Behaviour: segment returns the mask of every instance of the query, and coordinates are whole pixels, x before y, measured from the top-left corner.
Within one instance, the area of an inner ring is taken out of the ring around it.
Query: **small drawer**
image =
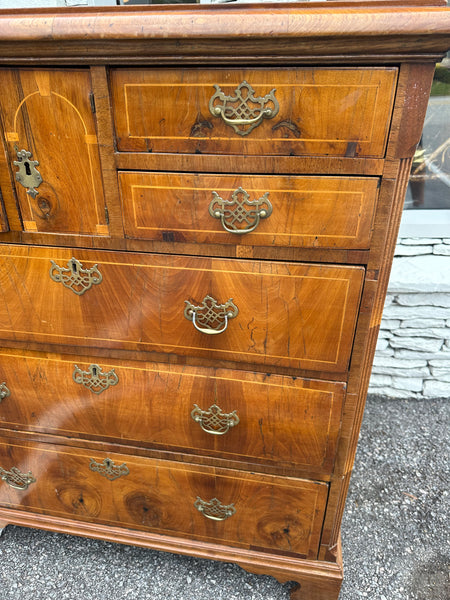
[[[122,454],[107,454],[97,451],[22,442],[9,443],[5,440],[0,443],[0,506],[11,508],[25,508],[32,512],[168,534],[175,536],[259,549],[288,551],[312,559],[317,553],[328,490],[327,484],[313,481],[264,475],[136,457]]]
[[[168,449],[241,461],[301,467],[317,474],[329,474],[333,463],[340,426],[345,384],[229,370],[171,366],[160,364],[118,361],[97,358],[87,362],[85,357],[29,354],[2,350],[0,358],[0,426],[43,433],[110,441],[159,449]]]
[[[218,69],[139,69],[119,68],[111,70],[111,83],[118,151],[179,153],[271,155],[310,155],[383,157],[389,128],[397,76],[397,68],[379,68]]]
[[[18,246],[3,246],[0,252],[0,337],[4,339],[82,346],[110,348],[154,351],[233,361],[325,371],[342,372],[348,368],[364,274],[362,267],[205,258],[49,248],[25,248]]]
[[[364,249],[369,247],[373,217],[378,193],[379,180],[375,178],[268,176],[257,175],[249,176],[138,172],[119,172],[126,236],[132,238],[165,241],[250,245]]]

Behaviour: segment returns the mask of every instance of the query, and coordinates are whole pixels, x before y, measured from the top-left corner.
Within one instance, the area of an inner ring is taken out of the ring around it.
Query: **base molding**
[[[274,576],[281,584],[292,580],[298,584],[291,592],[291,600],[337,600],[343,576],[342,562],[340,554],[336,563],[299,559],[271,553],[231,547],[129,529],[79,521],[9,509],[0,508],[0,525],[3,530],[8,524],[45,530],[149,548],[155,550],[225,562],[236,563],[242,568],[252,573]]]

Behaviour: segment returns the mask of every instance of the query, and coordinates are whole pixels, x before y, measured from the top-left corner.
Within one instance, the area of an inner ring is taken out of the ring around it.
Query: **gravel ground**
[[[449,463],[448,458],[449,402],[444,400],[392,400],[370,396],[363,425],[355,470],[352,479],[343,526],[345,574],[340,600],[448,600],[450,593],[448,574],[449,555],[448,504]],[[234,565],[195,559],[99,541],[9,526],[0,541],[0,600],[184,600],[288,600],[290,584],[280,585],[272,577],[251,575]]]

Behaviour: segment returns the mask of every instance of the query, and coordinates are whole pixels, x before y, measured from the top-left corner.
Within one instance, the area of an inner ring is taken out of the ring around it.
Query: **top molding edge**
[[[0,11],[0,61],[27,53],[32,57],[48,56],[51,51],[61,55],[100,56],[102,47],[108,48],[107,60],[139,48],[141,52],[145,43],[145,54],[156,55],[165,45],[173,50],[174,41],[181,44],[180,55],[196,54],[186,48],[186,40],[198,40],[200,44],[210,41],[214,52],[225,39],[230,46],[255,43],[267,47],[267,53],[279,51],[282,45],[284,53],[311,54],[318,47],[318,53],[341,54],[347,51],[345,44],[350,39],[356,51],[395,54],[400,54],[405,51],[413,54],[446,52],[450,45],[450,8],[433,6],[387,6],[383,4],[358,6],[331,2],[329,7],[300,4],[218,5],[206,8],[202,5],[180,8],[176,5],[160,8],[156,5],[145,10],[112,10],[92,9]],[[221,48],[221,55],[227,54],[227,48]]]

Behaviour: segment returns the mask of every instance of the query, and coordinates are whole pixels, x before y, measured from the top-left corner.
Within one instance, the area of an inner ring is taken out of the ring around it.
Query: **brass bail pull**
[[[255,91],[250,84],[244,81],[235,89],[234,96],[224,94],[219,85],[215,84],[214,87],[216,91],[211,98],[209,102],[209,110],[213,116],[222,118],[225,124],[233,128],[236,133],[242,136],[248,135],[253,129],[262,123],[263,119],[270,119],[276,116],[279,110],[279,104],[275,96],[276,88],[273,89],[263,97],[255,97]]]
[[[206,517],[212,520],[219,521],[223,521],[230,517],[236,513],[236,509],[233,503],[229,505],[224,505],[216,498],[211,499],[209,502],[203,500],[198,496],[194,504],[195,508]]]
[[[220,304],[212,297],[208,295],[203,300],[202,304],[197,306],[186,300],[184,314],[185,318],[193,322],[195,329],[202,333],[209,335],[216,335],[222,333],[227,329],[229,319],[236,317],[238,313],[238,309],[231,297],[225,304]]]
[[[213,198],[209,206],[209,214],[216,219],[220,219],[223,229],[228,232],[235,234],[240,235],[252,232],[258,227],[261,219],[268,218],[272,213],[273,208],[268,198],[269,192],[266,192],[260,199],[251,200],[249,195],[241,186],[232,193],[231,200],[222,199],[215,191],[212,192]]]
[[[194,404],[194,408],[191,412],[191,418],[200,425],[201,429],[208,434],[217,435],[224,435],[233,427],[239,424],[239,418],[235,410],[230,413],[223,413],[221,408],[215,404],[211,405],[207,411],[203,410],[196,404]]]
[[[17,467],[13,467],[8,471],[0,467],[0,479],[2,480],[14,489],[23,490],[27,489],[30,484],[36,482],[36,480],[32,474],[31,471],[27,473],[22,473]]]

